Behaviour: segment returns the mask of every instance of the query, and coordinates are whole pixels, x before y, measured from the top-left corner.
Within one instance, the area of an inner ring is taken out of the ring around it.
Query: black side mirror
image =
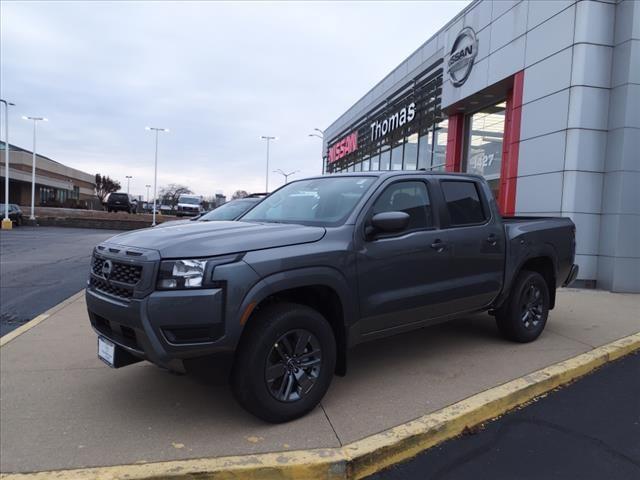
[[[399,211],[393,211],[389,212],[384,212],[374,215],[371,220],[371,224],[368,230],[367,234],[370,235],[377,232],[392,233],[398,232],[407,228],[409,223],[410,217],[407,213]]]

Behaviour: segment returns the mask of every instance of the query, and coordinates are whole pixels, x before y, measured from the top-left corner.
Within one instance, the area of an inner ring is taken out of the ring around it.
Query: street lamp
[[[48,119],[43,117],[26,116],[22,116],[23,119],[33,121],[33,137],[32,160],[32,178],[31,201],[31,209],[30,220],[35,220],[35,216],[34,212],[35,206],[35,183],[36,161],[36,141],[37,121],[43,121],[47,123]]]
[[[283,170],[279,169],[273,171],[274,173],[278,173],[285,177],[285,184],[289,183],[288,182],[288,177],[300,172],[299,170],[296,170],[289,173],[285,173]]]
[[[130,192],[130,179],[134,177],[131,176],[125,176],[125,177],[127,180],[127,194],[131,193]]]
[[[148,184],[146,185],[145,186],[147,190],[147,194],[146,197],[147,208],[148,208],[149,200],[149,188],[152,186]]]
[[[266,154],[266,178],[265,193],[268,193],[269,189],[269,151],[270,141],[273,140],[277,140],[277,137],[273,136],[261,136],[260,139],[265,140],[266,140],[267,145]]]
[[[8,114],[9,106],[14,106],[16,105],[3,99],[0,99],[0,102],[5,104],[5,175],[5,209],[4,217],[1,224],[2,229],[12,229],[12,223],[8,216],[9,214],[9,125],[8,127],[9,118]]]
[[[157,185],[157,171],[158,149],[158,136],[159,132],[169,132],[169,129],[165,128],[153,127],[145,127],[146,130],[155,132],[155,150],[154,173],[154,182],[153,186],[154,192],[153,215],[152,226],[156,226],[156,207]]]
[[[324,145],[324,131],[318,128],[314,128],[314,132],[315,131],[319,133],[311,133],[307,135],[310,137],[316,137],[322,140]],[[324,175],[325,172],[324,167],[325,167],[324,163],[324,159],[322,155],[321,154],[322,162],[322,174]]]

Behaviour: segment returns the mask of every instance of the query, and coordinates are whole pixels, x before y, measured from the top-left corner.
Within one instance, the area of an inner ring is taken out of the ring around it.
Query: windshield
[[[199,198],[189,197],[179,197],[178,203],[184,204],[197,205],[201,202]]]
[[[258,202],[255,200],[235,200],[228,203],[226,203],[199,218],[200,221],[214,221],[233,220],[237,218]]]
[[[333,226],[343,223],[376,178],[370,177],[357,177],[329,177],[292,182],[272,194],[242,217],[242,221],[288,223],[296,223],[308,225]]]

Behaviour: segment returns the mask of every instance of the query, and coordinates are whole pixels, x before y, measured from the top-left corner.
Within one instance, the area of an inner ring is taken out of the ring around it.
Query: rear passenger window
[[[433,227],[433,222],[432,211],[427,189],[425,183],[421,181],[402,181],[391,185],[387,187],[376,201],[373,207],[373,215],[384,212],[397,211],[401,211],[407,213],[410,218],[407,230],[413,230]]]
[[[452,225],[456,226],[477,224],[484,223],[486,218],[478,192],[476,183],[467,181],[442,181],[441,185]]]

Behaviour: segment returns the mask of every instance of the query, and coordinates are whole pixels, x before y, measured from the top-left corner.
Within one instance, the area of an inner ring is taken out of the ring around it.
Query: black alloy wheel
[[[541,289],[535,282],[529,282],[523,291],[521,297],[521,319],[525,328],[529,330],[532,329],[536,329],[542,320],[543,312],[543,301]]]
[[[496,312],[496,322],[499,330],[504,337],[510,340],[523,343],[530,342],[538,338],[546,326],[549,311],[550,301],[549,285],[539,272],[522,270],[515,280],[508,299]]]
[[[265,380],[270,393],[277,400],[284,402],[295,402],[305,397],[314,386],[320,374],[322,363],[322,351],[318,339],[309,331],[302,329],[295,329],[284,334],[274,344],[267,357],[265,372]]]
[[[249,412],[266,421],[276,423],[288,421],[301,417],[316,407],[328,389],[335,371],[337,353],[334,332],[328,321],[316,310],[305,305],[286,302],[277,302],[259,308],[249,320],[236,352],[231,379],[231,384],[235,398]]]

